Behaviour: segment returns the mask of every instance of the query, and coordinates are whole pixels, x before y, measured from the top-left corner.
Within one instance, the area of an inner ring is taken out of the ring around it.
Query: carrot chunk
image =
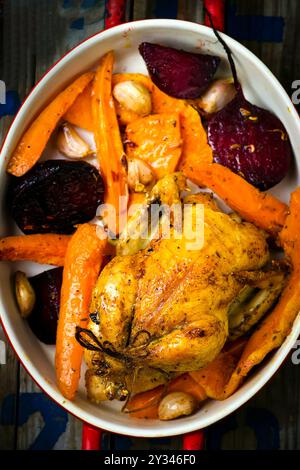
[[[92,105],[91,97],[93,84],[91,82],[76,99],[73,104],[68,110],[64,116],[64,120],[65,120],[72,124],[89,131],[93,132],[94,129],[93,124],[92,109]]]
[[[149,163],[155,172],[158,179],[175,171],[181,154],[181,138],[179,116],[173,113],[165,113],[152,115],[136,120],[127,126],[126,131],[126,152],[129,158],[139,158]]]
[[[179,164],[179,169],[182,170],[192,162],[195,166],[204,162],[212,162],[213,157],[212,150],[207,141],[207,134],[202,124],[201,119],[196,109],[184,100],[174,98],[167,95],[153,85],[152,97],[153,113],[178,113],[180,117],[180,122],[182,141],[182,155]]]

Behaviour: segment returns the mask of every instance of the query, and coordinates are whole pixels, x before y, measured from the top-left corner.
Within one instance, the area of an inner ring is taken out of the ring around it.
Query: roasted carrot
[[[194,380],[200,388],[206,397],[217,399],[221,398],[225,387],[231,377],[233,372],[235,369],[247,342],[247,338],[241,338],[230,344],[229,348],[224,348],[220,354],[210,363],[205,367],[198,371],[190,372],[189,374]]]
[[[81,345],[75,340],[75,331],[77,326],[86,327],[88,322],[90,301],[91,301],[92,290],[97,280],[103,259],[103,254],[106,243],[105,239],[101,240],[98,236],[96,226],[88,224],[82,224],[77,230],[71,239],[67,249],[63,274],[63,279],[61,293],[61,301],[56,344],[56,355],[55,359],[57,380],[59,388],[64,396],[71,400],[75,397],[79,381],[83,349]]]
[[[0,239],[0,260],[15,261],[31,261],[43,264],[49,264],[57,266],[63,266],[68,244],[71,237],[66,235],[48,234],[35,234],[31,235],[12,236]]]
[[[130,417],[144,419],[158,419],[158,406],[161,399],[165,390],[165,386],[160,386],[155,388],[148,391],[139,393],[132,397],[129,401],[126,407]]]
[[[7,171],[16,176],[21,176],[31,169],[40,157],[51,135],[60,119],[66,112],[78,96],[92,80],[94,75],[91,71],[82,75],[64,90],[55,97],[50,103],[38,116],[33,122],[21,138],[8,163]]]
[[[93,84],[92,105],[92,111],[94,127],[94,134],[97,151],[97,155],[100,165],[100,170],[103,176],[105,182],[106,188],[105,200],[106,204],[110,204],[115,208],[117,220],[114,220],[113,214],[109,215],[106,219],[109,229],[117,234],[120,228],[125,222],[126,216],[122,224],[122,216],[126,215],[128,199],[128,192],[125,167],[123,162],[125,156],[118,123],[112,95],[112,73],[114,61],[114,55],[112,51],[103,57],[97,70]]]
[[[89,131],[93,132],[94,129],[93,124],[92,109],[91,100],[92,86],[93,86],[91,81],[86,87],[80,95],[76,99],[73,104],[68,110],[63,117],[65,121]]]
[[[184,392],[194,396],[194,398],[200,402],[206,399],[207,395],[204,390],[193,378],[189,373],[185,373],[172,380],[169,384],[167,389],[167,393],[176,392]]]
[[[182,148],[182,144],[180,128],[179,115],[175,113],[162,113],[160,114],[150,115],[136,120],[126,127],[126,152],[129,158],[139,158],[151,165],[158,179],[175,171],[181,155]]]
[[[167,95],[153,85],[152,97],[153,113],[178,113],[180,117],[181,132],[182,138],[182,155],[179,164],[179,169],[183,169],[192,162],[196,165],[206,162],[211,163],[213,158],[212,150],[207,141],[207,134],[202,124],[201,119],[196,109],[195,109],[188,103],[186,101],[174,98]]]
[[[183,172],[187,177],[200,186],[210,188],[220,197],[235,211],[248,221],[253,223],[259,227],[275,235],[283,227],[288,211],[288,206],[270,194],[262,192],[255,188],[241,177],[225,167],[216,163],[206,164],[191,163],[190,165],[184,167]]]
[[[289,213],[287,217],[283,228],[279,235],[279,240],[284,250],[286,255],[290,258],[294,266],[298,266],[300,262],[299,258],[300,254],[297,248],[299,245],[299,241],[300,233],[299,235],[300,220],[299,222],[300,214],[300,187],[291,194]]]

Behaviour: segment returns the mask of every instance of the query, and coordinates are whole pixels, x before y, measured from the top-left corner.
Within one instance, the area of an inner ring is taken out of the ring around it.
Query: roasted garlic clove
[[[25,273],[19,271],[15,272],[15,291],[17,303],[21,314],[22,318],[27,318],[33,310],[36,300],[35,292],[28,279]]]
[[[197,102],[198,107],[207,113],[210,114],[220,111],[223,108],[233,99],[236,93],[236,89],[233,82],[232,78],[228,79],[221,79],[215,80]]]
[[[128,176],[127,180],[129,188],[137,192],[141,192],[148,186],[155,182],[155,176],[153,171],[151,167],[147,163],[140,159],[136,158],[129,159],[128,157],[127,162],[127,168]]]
[[[198,406],[197,400],[191,395],[187,393],[183,392],[173,392],[166,395],[161,401],[159,405],[158,411],[158,415],[160,420],[170,420],[175,419],[181,416],[185,416],[190,415],[195,412]]]
[[[63,154],[69,158],[75,159],[79,159],[87,157],[93,153],[90,148],[87,142],[82,139],[71,124],[64,122],[61,126],[57,134],[57,138],[56,142],[58,150]]]
[[[137,83],[133,81],[124,81],[116,84],[113,90],[113,95],[120,105],[126,109],[132,111],[141,116],[146,116],[150,114],[152,108],[151,95],[149,91],[143,84]]]

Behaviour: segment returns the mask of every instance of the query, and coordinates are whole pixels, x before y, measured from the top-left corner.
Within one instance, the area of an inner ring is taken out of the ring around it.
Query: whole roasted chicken
[[[181,198],[181,191],[185,185],[185,180],[180,173],[163,178],[152,190],[150,203],[158,200],[162,203],[189,203],[192,226],[196,227],[196,203],[203,204],[202,220],[203,244],[196,249],[190,247],[190,238],[188,233],[176,238],[176,227],[171,227],[170,238],[160,236],[150,241],[130,240],[130,226],[119,242],[118,255],[106,265],[99,277],[93,293],[88,330],[81,333],[81,342],[86,345],[85,357],[88,368],[86,381],[89,398],[96,402],[109,399],[125,400],[129,393],[149,389],[168,380],[171,375],[200,369],[214,359],[221,350],[229,335],[228,309],[246,286],[265,281],[267,273],[262,268],[269,262],[269,251],[265,233],[249,223],[244,222],[235,215],[222,213],[209,193],[201,193]],[[274,295],[279,295],[273,292],[268,298],[269,303],[274,301]]]

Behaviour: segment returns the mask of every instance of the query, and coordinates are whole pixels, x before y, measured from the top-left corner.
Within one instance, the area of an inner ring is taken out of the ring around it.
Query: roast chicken
[[[244,222],[233,214],[226,214],[220,210],[210,194],[204,193],[190,195],[180,199],[182,181],[173,175],[151,191],[154,200],[190,203],[193,218],[197,203],[202,203],[203,245],[195,249],[190,247],[190,237],[183,234],[181,238],[174,236],[175,228],[171,227],[171,238],[157,237],[139,250],[135,239],[133,254],[128,249],[129,239],[123,240],[119,254],[108,263],[101,273],[94,290],[90,311],[89,329],[92,344],[84,351],[87,365],[86,382],[89,399],[95,402],[110,399],[125,400],[129,393],[149,389],[168,380],[174,374],[200,369],[214,359],[221,350],[228,337],[228,308],[247,283],[247,279],[262,278],[263,268],[267,265],[270,255],[265,233],[249,223]]]

